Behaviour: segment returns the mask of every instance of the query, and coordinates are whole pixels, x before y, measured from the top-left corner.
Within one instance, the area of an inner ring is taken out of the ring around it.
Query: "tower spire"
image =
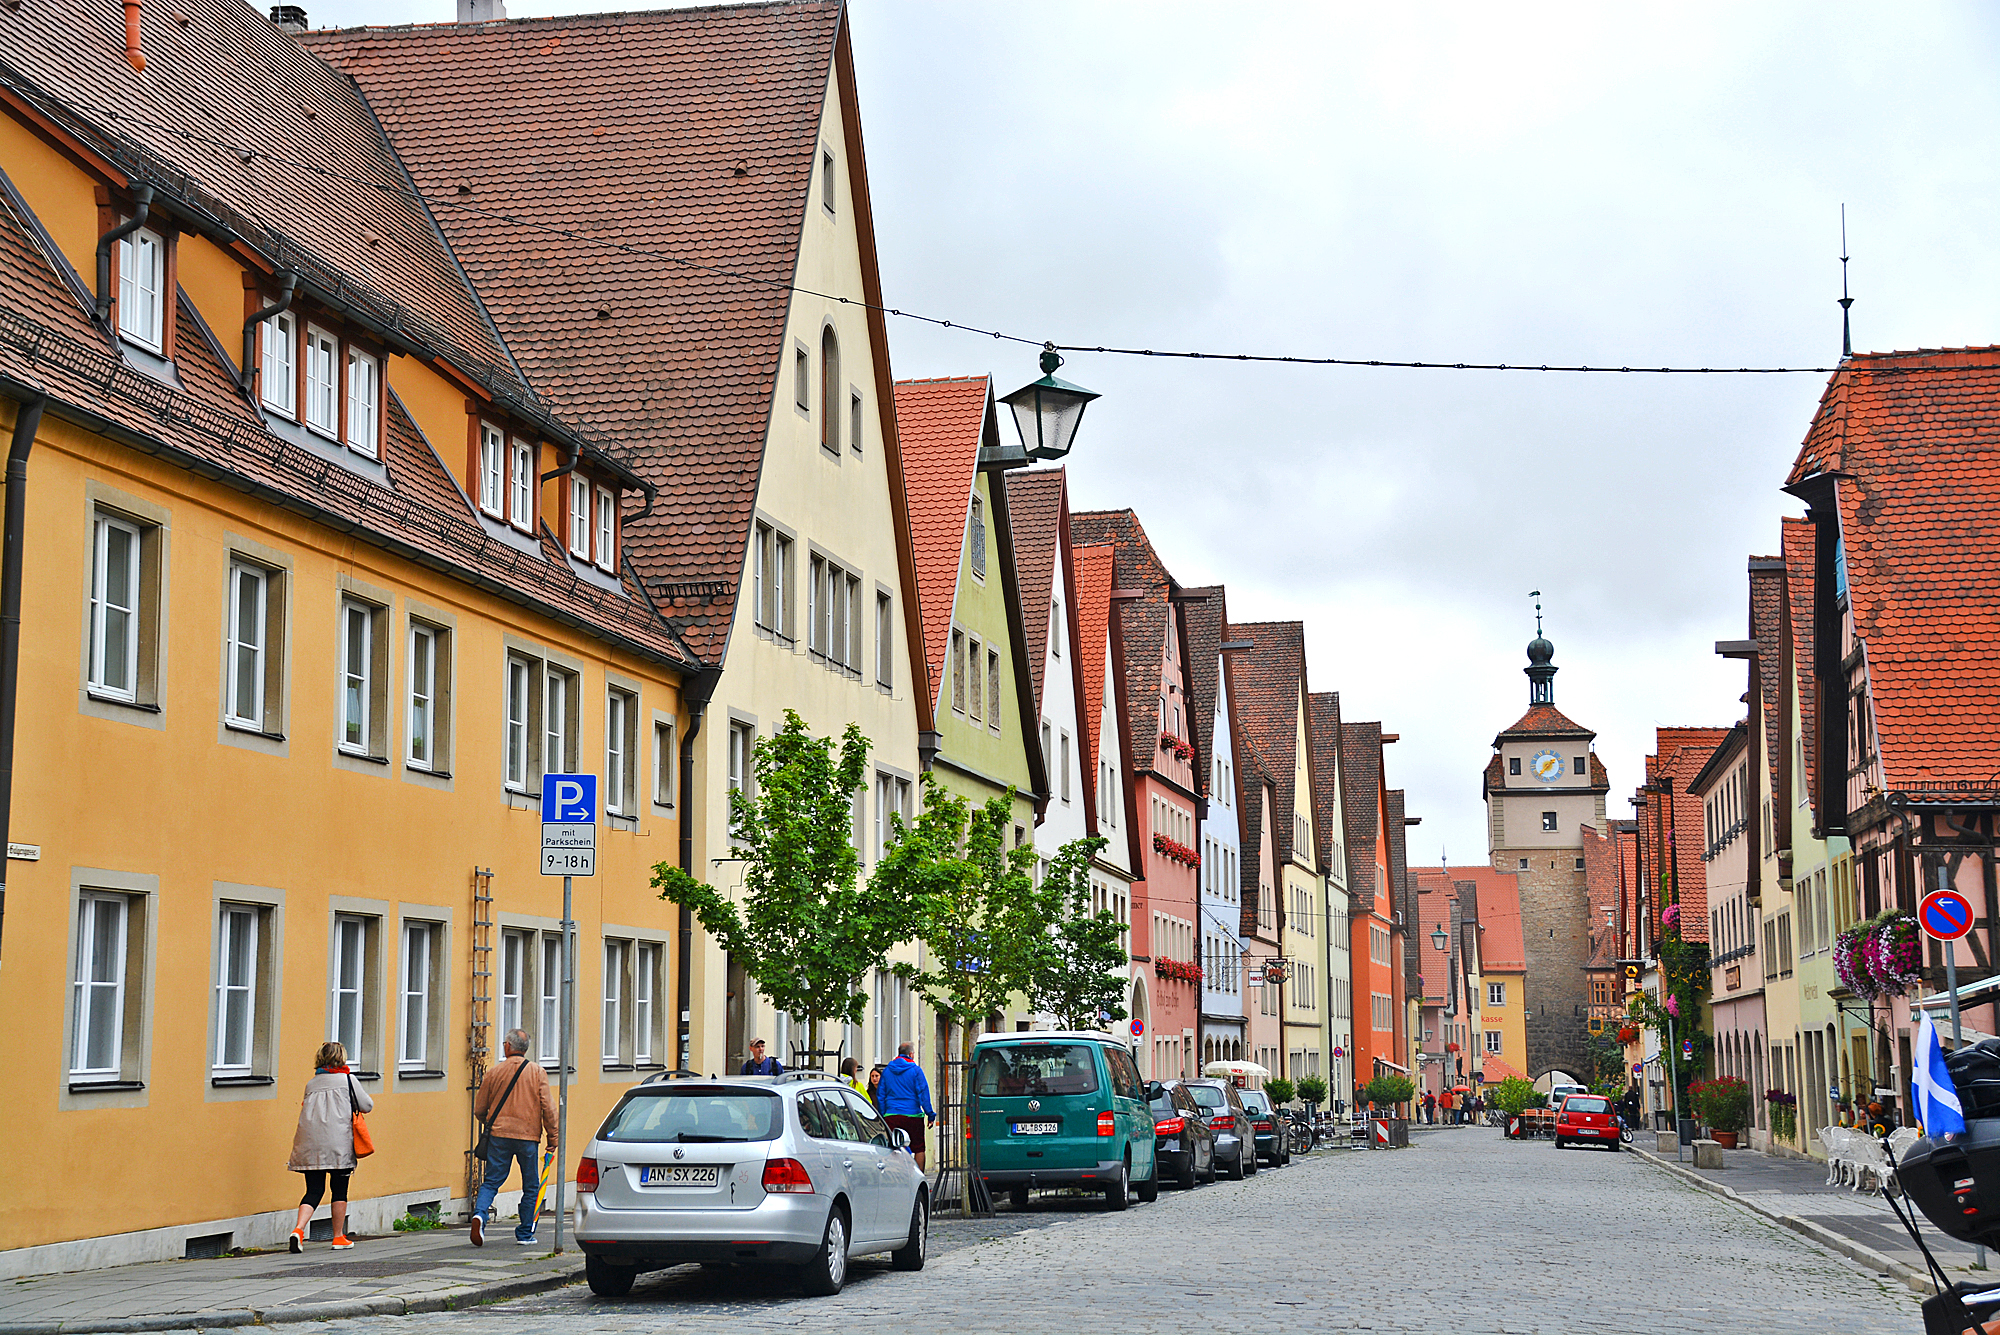
[[[1845,228],[1845,203],[1840,206],[1841,232],[1842,296],[1837,301],[1843,312],[1842,319],[1843,361],[1852,357],[1849,309],[1854,300],[1848,293],[1847,269],[1849,258]]]
[[[1528,666],[1524,671],[1530,678],[1530,705],[1553,705],[1552,684],[1557,669],[1551,662],[1554,650],[1553,645],[1543,636],[1542,621],[1541,591],[1535,589],[1530,596],[1534,598],[1537,625],[1535,638],[1527,647]]]

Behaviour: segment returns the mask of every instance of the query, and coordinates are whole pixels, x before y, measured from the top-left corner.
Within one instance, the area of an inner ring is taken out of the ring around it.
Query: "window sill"
[[[127,699],[86,688],[86,697],[95,703],[155,714],[163,713],[159,704]]]
[[[402,1081],[444,1079],[447,1073],[441,1070],[423,1069],[399,1069],[397,1073],[397,1080]]]
[[[384,755],[373,755],[336,746],[336,755],[346,759],[385,766],[389,764],[388,758]]]
[[[600,1066],[601,1071],[610,1073],[623,1072],[633,1072],[636,1068],[630,1063],[605,1063]]]
[[[452,773],[448,770],[442,770],[411,762],[405,762],[405,769],[410,772],[435,778],[448,780],[452,778]]]
[[[81,1094],[143,1091],[147,1087],[143,1081],[129,1081],[109,1080],[107,1081],[70,1081],[67,1088],[71,1095]]]
[[[668,1069],[663,1063],[653,1062],[639,1062],[626,1069],[643,1072],[654,1072]]]
[[[350,1077],[363,1082],[373,1082],[378,1081],[382,1078],[380,1072],[370,1071],[349,1071]]]
[[[282,742],[286,740],[285,734],[267,731],[254,725],[231,719],[225,718],[222,723],[226,730],[243,734],[260,737],[271,741]]]
[[[275,1084],[275,1078],[267,1075],[216,1075],[211,1077],[211,1088],[226,1088],[268,1086]]]

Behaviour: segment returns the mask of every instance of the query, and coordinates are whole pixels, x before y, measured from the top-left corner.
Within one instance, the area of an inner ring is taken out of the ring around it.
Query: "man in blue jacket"
[[[904,1042],[899,1044],[897,1057],[884,1068],[876,1095],[878,1107],[891,1127],[904,1129],[920,1171],[925,1171],[927,1145],[925,1132],[927,1125],[935,1125],[936,1117],[925,1073],[913,1059],[913,1043]]]

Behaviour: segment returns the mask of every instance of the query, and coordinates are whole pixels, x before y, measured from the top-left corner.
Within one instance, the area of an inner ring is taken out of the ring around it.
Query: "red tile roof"
[[[2000,531],[1991,520],[2000,506],[2000,346],[1858,355],[1833,376],[1788,480],[1795,490],[1819,473],[1833,476],[1852,619],[1862,644],[1885,789],[1942,788],[1956,783],[1987,786],[2000,770],[2000,598],[1994,594],[2000,567]]]
[[[1497,1055],[1478,1053],[1476,1059],[1480,1067],[1482,1082],[1489,1084],[1496,1084],[1507,1079],[1516,1078],[1525,1080],[1529,1078],[1524,1072],[1508,1063]]]
[[[1159,687],[1170,624],[1168,598],[1178,588],[1159,559],[1133,510],[1080,512],[1070,522],[1074,542],[1112,544],[1115,551],[1114,576],[1118,590],[1144,590],[1143,597],[1120,601],[1112,611],[1119,619],[1127,693],[1123,726],[1129,773],[1151,773],[1159,752],[1151,742],[1162,734]],[[1196,773],[1202,768],[1201,752],[1197,751]]]
[[[1357,905],[1374,907],[1374,899],[1384,888],[1376,881],[1383,780],[1382,728],[1379,722],[1347,722],[1342,725],[1340,741],[1342,802],[1345,826],[1347,887]]]
[[[1619,940],[1616,917],[1619,902],[1620,850],[1611,839],[1601,835],[1590,825],[1582,828],[1582,848],[1586,872],[1587,904],[1590,915],[1589,928],[1592,951],[1585,968],[1595,970],[1615,968],[1619,957]]]
[[[1062,468],[1012,470],[1004,475],[1032,680],[1038,714],[1046,712],[1043,693],[1049,631],[1053,613],[1058,545],[1063,541],[1066,515],[1065,480]],[[1063,599],[1066,607],[1071,603],[1066,590]]]
[[[1551,704],[1537,704],[1531,706],[1517,722],[1497,735],[1494,742],[1496,748],[1505,740],[1539,736],[1554,737],[1567,736],[1594,738],[1596,734],[1570,720]]]
[[[900,440],[932,704],[939,700],[981,442],[991,406],[990,378],[978,376],[900,381],[895,386],[897,430]]]
[[[675,596],[670,610],[705,657],[720,659],[732,620],[784,346],[803,221],[810,207],[823,107],[837,82],[845,95],[851,76],[838,0],[426,26],[316,31],[301,38],[307,48],[354,78],[388,131],[418,190],[442,200],[436,216],[525,375],[553,405],[634,451],[638,469],[661,488],[655,516],[627,527],[627,548],[644,574]],[[848,104],[845,157],[862,238],[862,298],[879,302],[857,109]],[[884,437],[894,470],[895,435],[884,413]],[[881,341],[879,317],[870,317],[870,338]],[[877,380],[878,411],[889,388]],[[729,592],[698,591],[713,581]]]
[[[1276,861],[1281,865],[1292,858],[1292,812],[1303,808],[1294,803],[1299,717],[1306,680],[1302,622],[1256,622],[1230,624],[1227,638],[1254,642],[1254,648],[1233,655],[1234,715],[1243,744],[1252,746],[1273,787],[1272,829]],[[1251,841],[1246,839],[1243,852],[1246,886],[1256,887]]]
[[[1097,791],[1101,720],[1107,688],[1116,693],[1116,681],[1106,682],[1106,668],[1111,656],[1108,645],[1110,605],[1109,597],[1113,584],[1114,550],[1108,545],[1072,545],[1070,555],[1075,570],[1078,637],[1074,649],[1083,672],[1083,698],[1079,702],[1080,725],[1085,739],[1084,783],[1091,831],[1097,832]]]
[[[1455,868],[1452,875],[1461,879],[1471,879],[1477,881],[1479,920],[1483,927],[1480,939],[1481,964],[1485,972],[1521,973],[1526,971],[1519,882],[1515,875],[1493,872],[1483,867],[1475,869]]]
[[[1642,792],[1643,808],[1639,835],[1646,848],[1645,861],[1652,891],[1648,897],[1649,917],[1656,932],[1665,901],[1659,887],[1662,871],[1677,882],[1677,898],[1681,907],[1680,932],[1685,941],[1708,941],[1705,848],[1705,816],[1702,799],[1689,793],[1689,785],[1732,730],[1725,727],[1662,726],[1656,729],[1656,751],[1644,759],[1647,783],[1660,788],[1671,781],[1672,801],[1666,804],[1664,791]]]

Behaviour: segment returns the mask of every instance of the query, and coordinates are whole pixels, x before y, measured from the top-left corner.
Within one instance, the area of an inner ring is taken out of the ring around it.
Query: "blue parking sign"
[[[597,815],[597,776],[593,774],[551,774],[543,776],[542,797],[542,821],[546,824],[595,824]]]

